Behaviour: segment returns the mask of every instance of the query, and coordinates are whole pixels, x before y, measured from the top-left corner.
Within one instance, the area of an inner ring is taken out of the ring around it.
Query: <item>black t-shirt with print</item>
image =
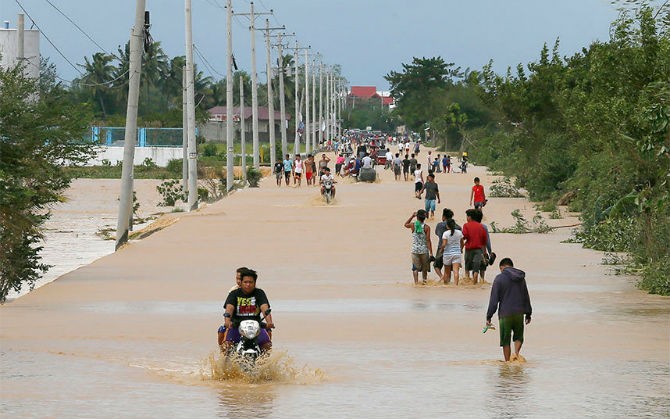
[[[249,295],[245,294],[241,288],[229,292],[224,305],[224,309],[229,303],[235,307],[232,316],[232,320],[234,327],[238,327],[240,322],[243,320],[255,320],[259,322],[261,321],[261,305],[266,304],[269,306],[269,302],[265,293],[262,289],[257,288]]]

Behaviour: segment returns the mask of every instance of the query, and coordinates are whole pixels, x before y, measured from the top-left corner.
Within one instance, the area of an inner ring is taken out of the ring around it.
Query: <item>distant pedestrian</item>
[[[290,158],[290,154],[286,154],[284,161],[283,160],[284,172],[285,182],[286,186],[288,186],[293,168],[293,162]]]
[[[451,172],[451,156],[447,155],[446,158],[446,172],[449,173]]]
[[[408,154],[404,154],[406,155],[402,161],[403,172],[404,180],[407,181],[409,176],[411,162],[410,162]]]
[[[500,343],[505,361],[519,359],[521,347],[524,341],[524,322],[526,326],[531,322],[532,308],[524,272],[513,267],[513,261],[509,258],[503,258],[499,265],[501,273],[496,276],[492,286],[486,318],[486,325],[490,327],[493,314],[498,310],[499,323]],[[513,339],[515,351],[512,357],[510,344]]]
[[[344,156],[341,154],[339,154],[336,160],[335,171],[336,175],[342,176],[341,175],[341,170],[345,160]]]
[[[448,163],[447,155],[445,154],[442,159],[443,172],[446,173],[448,173],[448,168],[447,161]]]
[[[311,154],[307,154],[307,159],[304,163],[304,169],[307,185],[312,185],[312,183],[316,181],[315,176],[312,165],[314,158]]]
[[[436,207],[436,200],[439,205],[440,201],[439,188],[437,183],[435,181],[435,175],[431,173],[427,177],[427,179],[421,190],[420,195],[425,191],[425,208],[426,212],[430,219],[434,218],[434,215]]]
[[[396,181],[401,179],[402,161],[400,158],[400,154],[396,153],[394,158],[392,164],[394,175]]]
[[[420,199],[421,197],[421,192],[423,188],[424,182],[423,176],[421,168],[421,164],[417,164],[416,169],[414,172],[415,194],[415,198]]]
[[[474,205],[474,209],[480,209],[485,206],[487,201],[485,195],[484,187],[480,183],[480,178],[475,176],[474,180],[474,184],[471,191],[470,202],[470,206]]]
[[[388,147],[386,150],[385,156],[386,158],[385,169],[388,169],[392,167],[393,154]]]
[[[418,274],[421,270],[423,284],[427,283],[427,275],[432,257],[432,245],[430,235],[430,227],[425,223],[426,213],[423,209],[412,214],[410,218],[405,222],[404,226],[412,231],[411,257],[412,261],[412,273],[415,286],[418,284]],[[417,220],[413,222],[415,216]]]
[[[325,173],[323,173],[328,166],[328,162],[329,163],[331,159],[324,153],[322,156],[321,160],[319,162],[319,176],[323,175]]]
[[[282,162],[281,161],[277,161],[276,160],[275,165],[273,170],[276,177],[276,180],[277,186],[281,186],[282,177],[284,173],[284,166]]]
[[[294,181],[294,186],[295,186],[297,182],[297,187],[301,186],[302,174],[304,169],[300,154],[296,154],[295,159],[293,163]]]
[[[412,174],[414,173],[417,167],[418,162],[415,156],[415,154],[411,154],[410,163],[410,167],[409,169]]]

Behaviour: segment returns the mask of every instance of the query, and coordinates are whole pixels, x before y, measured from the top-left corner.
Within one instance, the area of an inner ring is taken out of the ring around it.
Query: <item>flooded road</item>
[[[324,206],[314,188],[276,188],[273,180],[265,180],[260,189],[244,190],[197,213],[183,215],[179,223],[80,269],[0,308],[0,383],[3,393],[0,416],[75,417],[359,417],[667,417],[670,410],[670,298],[647,295],[635,289],[633,278],[613,275],[610,268],[601,264],[602,254],[565,242],[571,231],[565,227],[548,234],[492,234],[494,251],[501,257],[510,257],[527,275],[534,312],[522,352],[527,362],[503,363],[496,330],[482,334],[490,286],[412,286],[408,232],[401,224],[424,203],[414,198],[412,182],[395,182],[391,174],[378,168],[383,182],[370,185],[339,181],[336,205]],[[276,326],[273,357],[267,368],[274,380],[253,382],[239,378],[224,380],[211,378],[217,367],[216,329],[222,321],[221,307],[238,265],[258,269],[260,286],[268,293]],[[473,176],[480,176],[487,187],[491,181],[482,168],[475,168],[467,175],[437,175],[444,206],[454,209],[458,223],[463,223]],[[514,223],[510,213],[516,208],[533,215],[533,205],[522,199],[493,199],[485,207],[485,222],[506,226]],[[554,225],[574,225],[574,217],[547,221]],[[485,278],[491,283],[497,270],[490,268]]]

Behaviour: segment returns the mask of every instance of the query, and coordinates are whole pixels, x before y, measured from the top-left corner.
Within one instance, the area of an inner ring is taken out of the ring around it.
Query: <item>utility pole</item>
[[[270,143],[270,164],[273,168],[276,161],[276,143],[275,134],[274,111],[274,102],[272,86],[272,70],[271,55],[270,32],[272,30],[284,30],[286,27],[276,28],[271,28],[269,24],[269,19],[266,19],[265,35],[266,45],[266,61],[268,108],[269,120],[268,127]]]
[[[317,122],[316,117],[316,71],[313,71],[312,76],[312,113],[313,129],[312,133],[313,143],[313,150],[317,149],[320,141],[320,137],[319,133],[320,127],[316,127],[318,129],[314,130],[314,126],[316,126]],[[316,68],[316,62],[314,62],[314,68]]]
[[[306,49],[305,54],[305,93],[306,97],[305,110],[305,135],[306,153],[310,153],[310,138],[309,113],[309,101],[310,103],[309,94],[309,63],[308,52]]]
[[[188,165],[188,210],[192,211],[198,208],[197,165],[197,145],[195,135],[195,105],[193,51],[192,32],[192,15],[191,0],[185,0],[185,24],[186,32],[185,36],[186,40],[186,74],[185,78],[186,82],[186,94],[187,98],[186,107],[187,122],[186,126],[187,130],[187,145],[188,159],[182,163]]]
[[[245,117],[244,94],[244,80],[243,76],[240,76],[240,88],[239,86],[240,94],[240,100],[239,98],[240,106],[240,126],[241,148],[241,159],[242,178],[245,183],[247,179],[246,170],[246,155],[245,132]]]
[[[226,180],[226,187],[227,191],[232,190],[234,180],[233,176],[234,142],[233,109],[233,81],[232,60],[233,56],[232,43],[232,18],[233,14],[232,5],[232,0],[227,0],[227,4],[226,8],[227,14],[226,22],[227,30],[227,55],[226,60],[227,64],[226,87],[226,126],[227,148],[226,163],[227,161]]]
[[[319,119],[319,125],[318,130],[320,139],[323,135],[324,122],[323,115],[323,68],[324,66],[322,61],[319,64]]]
[[[141,68],[141,60],[144,37],[144,22],[145,0],[136,0],[136,7],[135,24],[132,31],[130,43],[129,86],[124,143],[124,157],[122,169],[121,191],[117,227],[115,251],[128,241],[129,222],[132,209],[134,148],[137,137],[137,117]]]
[[[301,109],[299,90],[299,51],[304,50],[306,51],[310,49],[310,46],[306,47],[300,48],[297,39],[296,41],[294,55],[295,75],[294,79],[295,101],[295,130],[294,151],[295,155],[300,153],[300,138],[299,125],[302,120],[302,116],[299,119],[298,115],[302,115]],[[305,133],[306,129],[303,129],[303,133]]]
[[[299,113],[298,93],[299,79],[299,71],[298,56],[299,44],[296,38],[294,52],[294,123],[295,127],[294,148],[294,154],[300,154],[299,141],[299,125],[300,121],[298,117]]]
[[[250,23],[251,47],[251,55],[252,107],[252,130],[253,164],[256,169],[260,168],[259,134],[258,121],[258,93],[256,57],[256,43],[255,36],[256,32],[255,21],[255,17],[263,15],[270,15],[274,12],[271,9],[269,13],[255,13],[254,3],[250,1],[250,13],[235,13],[235,15],[245,16],[249,15]]]
[[[183,150],[182,167],[182,193],[186,193],[188,190],[188,154],[187,150],[188,144],[188,136],[187,95],[187,75],[186,66],[183,66],[182,83],[182,91],[183,97],[182,104],[183,116],[182,120],[183,124],[182,133],[182,146]]]
[[[325,133],[327,138],[331,137],[330,136],[331,128],[330,124],[331,120],[330,116],[331,110],[331,106],[332,104],[330,100],[330,70],[327,70],[326,73],[326,102],[325,109],[326,107],[325,129]]]
[[[282,145],[282,157],[287,153],[287,147],[286,116],[285,101],[284,78],[283,51],[283,36],[294,36],[280,33],[277,35],[278,43],[277,45],[278,49],[278,67],[280,98],[280,117],[281,127],[280,129]]]

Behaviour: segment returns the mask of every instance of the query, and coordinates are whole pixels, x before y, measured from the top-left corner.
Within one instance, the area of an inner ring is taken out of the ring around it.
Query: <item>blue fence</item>
[[[144,128],[138,128],[137,132],[136,147],[180,147],[183,143],[183,128]],[[97,144],[109,146],[124,146],[125,138],[125,127],[111,127],[91,126],[91,141]],[[196,128],[196,136],[199,132]]]

